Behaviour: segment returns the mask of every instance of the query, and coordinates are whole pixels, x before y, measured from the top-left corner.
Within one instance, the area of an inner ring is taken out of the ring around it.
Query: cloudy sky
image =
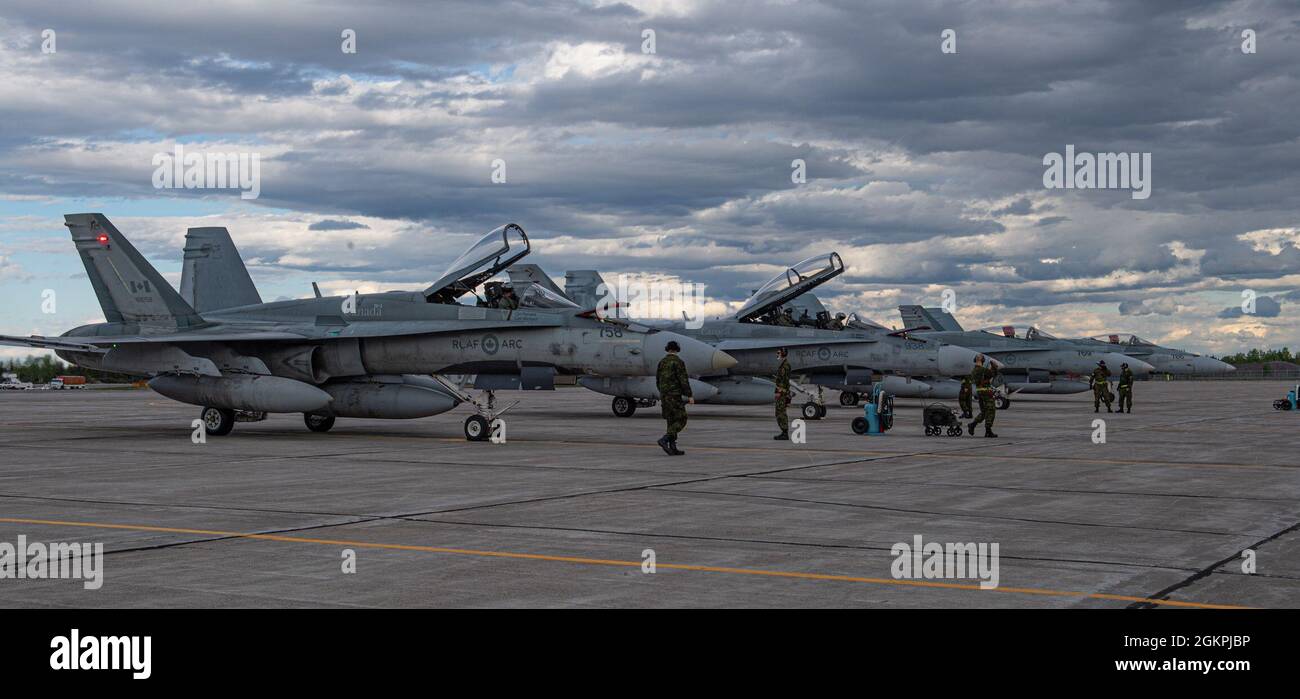
[[[197,3],[7,0],[0,12],[0,334],[56,333],[102,317],[61,221],[65,212],[102,211],[175,283],[187,226],[227,225],[266,299],[309,295],[311,280],[333,292],[423,287],[476,236],[512,220],[530,232],[537,261],[554,276],[582,267],[705,284],[716,309],[735,304],[784,266],[822,251],[839,250],[849,269],[821,294],[828,305],[896,325],[898,303],[936,304],[950,287],[965,326],[1031,322],[1065,336],[1122,331],[1213,354],[1300,342],[1300,7],[1285,1],[937,2],[632,0],[411,2]],[[1069,145],[1089,153],[1151,153],[1151,196],[1135,200],[1127,189],[1045,189],[1043,157]],[[235,189],[156,189],[154,156],[181,144],[189,153],[252,152],[260,157],[260,197],[248,201]],[[1257,294],[1256,314],[1240,312],[1244,290]],[[46,289],[56,291],[56,313],[41,312]],[[792,178],[794,160],[805,162],[806,183]],[[355,53],[342,50],[347,29],[355,31]],[[944,30],[953,30],[956,52],[944,52]],[[491,179],[497,160],[504,162],[505,183]],[[1254,52],[1243,52],[1244,31],[1254,32]]]

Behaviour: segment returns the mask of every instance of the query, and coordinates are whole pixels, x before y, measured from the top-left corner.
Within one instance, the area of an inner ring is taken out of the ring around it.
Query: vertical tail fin
[[[600,274],[594,270],[577,270],[566,272],[565,281],[565,294],[573,301],[585,309],[591,309],[596,307],[604,297],[609,296],[613,291],[606,287],[605,283]]]
[[[199,313],[262,303],[261,298],[226,228],[222,227],[191,228],[187,230],[180,290],[181,297]]]
[[[905,328],[912,328],[924,326],[936,331],[963,331],[962,327],[951,314],[941,308],[924,308],[919,305],[899,305],[899,311]]]
[[[99,213],[65,214],[65,224],[70,230],[74,242],[108,322],[131,323],[178,328],[202,325],[204,321],[113,225],[106,217]]]
[[[518,264],[509,268],[507,272],[512,283],[517,285],[536,284],[566,299],[568,295],[555,284],[539,265],[533,264]]]

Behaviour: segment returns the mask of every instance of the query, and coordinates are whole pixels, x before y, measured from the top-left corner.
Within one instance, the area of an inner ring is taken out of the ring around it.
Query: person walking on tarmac
[[[973,422],[968,424],[968,434],[973,436],[976,426],[984,422],[984,438],[997,438],[992,429],[996,413],[996,402],[995,391],[992,383],[997,374],[996,368],[989,368],[985,366],[985,356],[977,355],[975,359],[975,365],[969,377],[973,385],[980,407],[980,411]]]
[[[1112,413],[1112,399],[1108,382],[1111,374],[1104,361],[1098,361],[1098,366],[1092,371],[1090,381],[1094,396],[1094,413],[1099,412],[1100,404],[1104,402],[1108,413]]]
[[[1126,405],[1128,414],[1132,414],[1132,402],[1133,374],[1127,363],[1122,363],[1120,377],[1118,383],[1118,392],[1119,412],[1124,414]]]
[[[972,419],[972,404],[973,388],[970,374],[962,377],[959,391],[958,400],[961,411],[961,419]]]
[[[666,422],[666,434],[656,442],[668,455],[681,455],[685,453],[677,448],[677,435],[686,427],[687,415],[683,398],[694,404],[693,398],[685,365],[678,355],[681,346],[675,341],[669,341],[665,347],[666,356],[658,363],[656,375],[656,384],[660,397],[661,413]]]
[[[779,434],[774,436],[774,440],[789,440],[789,422],[787,410],[791,401],[790,380],[790,366],[787,359],[788,351],[785,347],[777,349],[777,356],[780,361],[777,371],[774,377],[775,389],[775,415],[778,426],[781,430]]]

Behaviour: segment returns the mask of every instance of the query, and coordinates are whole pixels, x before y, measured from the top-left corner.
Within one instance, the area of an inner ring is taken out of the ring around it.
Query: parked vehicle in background
[[[0,379],[0,390],[29,390],[34,386],[29,382],[24,382],[19,380],[16,374],[10,373],[5,373]]]
[[[49,382],[50,389],[60,390],[63,389],[82,389],[86,383],[86,378],[82,376],[57,376]]]

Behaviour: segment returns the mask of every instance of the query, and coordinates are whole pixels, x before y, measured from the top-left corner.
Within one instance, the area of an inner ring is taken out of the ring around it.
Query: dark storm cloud
[[[308,226],[308,230],[320,231],[343,230],[365,229],[369,227],[362,223],[343,220],[337,220],[327,219],[312,223]]]

